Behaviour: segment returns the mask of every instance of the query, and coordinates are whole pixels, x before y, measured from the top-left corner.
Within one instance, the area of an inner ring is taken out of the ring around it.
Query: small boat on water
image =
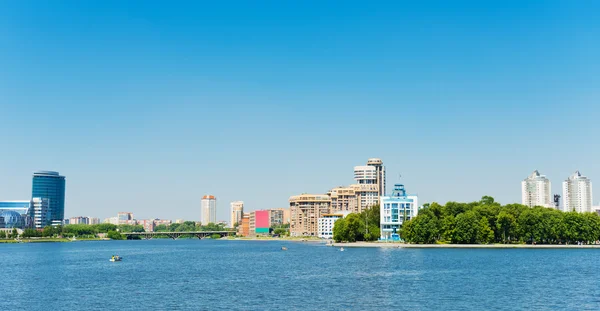
[[[121,257],[117,255],[113,255],[110,260],[112,262],[118,262],[122,261],[122,257]]]
[[[342,248],[341,246],[340,251],[342,251],[343,253],[344,249],[343,246]]]
[[[281,248],[282,251],[286,251],[289,249],[287,247],[283,246]]]

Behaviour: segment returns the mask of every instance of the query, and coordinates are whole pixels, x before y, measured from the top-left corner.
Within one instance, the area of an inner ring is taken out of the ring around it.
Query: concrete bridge
[[[167,236],[172,239],[176,239],[184,235],[189,235],[197,237],[199,239],[205,238],[217,234],[222,237],[235,235],[236,231],[206,231],[184,232],[132,232],[120,233],[128,239],[132,239],[138,237],[144,239],[150,239],[157,236]]]

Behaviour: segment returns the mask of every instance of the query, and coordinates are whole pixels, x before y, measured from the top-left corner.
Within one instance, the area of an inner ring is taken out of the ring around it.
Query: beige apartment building
[[[244,202],[242,201],[235,201],[230,203],[230,211],[231,215],[230,222],[230,228],[234,228],[236,224],[241,224],[243,213]]]
[[[331,206],[331,198],[327,195],[302,194],[304,195],[293,196],[289,198],[290,208],[290,236],[316,236],[318,233],[318,220],[321,216],[321,215],[329,213]]]
[[[356,187],[351,186],[347,187],[340,187],[332,189],[328,194],[331,199],[331,213],[342,212],[349,212],[354,213],[358,212],[359,208],[358,200],[357,196]]]
[[[293,236],[318,236],[318,220],[323,214],[338,213],[359,213],[380,203],[380,198],[385,195],[385,168],[381,159],[376,158],[372,158],[367,161],[367,165],[354,167],[354,176],[355,184],[345,187],[338,187],[331,190],[325,195],[308,195],[308,194],[290,197],[289,201],[290,205],[290,234]]]

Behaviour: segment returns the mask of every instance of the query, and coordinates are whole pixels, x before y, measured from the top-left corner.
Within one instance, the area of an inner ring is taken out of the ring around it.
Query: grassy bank
[[[61,243],[67,242],[90,241],[101,241],[108,240],[110,239],[102,238],[84,238],[73,240],[66,238],[27,238],[25,239],[18,240],[10,239],[2,239],[0,240],[0,244],[5,243],[3,244],[24,243]]]

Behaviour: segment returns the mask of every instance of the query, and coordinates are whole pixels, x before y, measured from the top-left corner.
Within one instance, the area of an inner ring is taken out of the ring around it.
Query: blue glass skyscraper
[[[48,220],[49,224],[53,221],[62,221],[64,217],[65,189],[65,176],[60,176],[58,172],[46,171],[39,171],[33,173],[32,192],[32,198],[44,198],[48,199],[49,214],[50,218]]]

